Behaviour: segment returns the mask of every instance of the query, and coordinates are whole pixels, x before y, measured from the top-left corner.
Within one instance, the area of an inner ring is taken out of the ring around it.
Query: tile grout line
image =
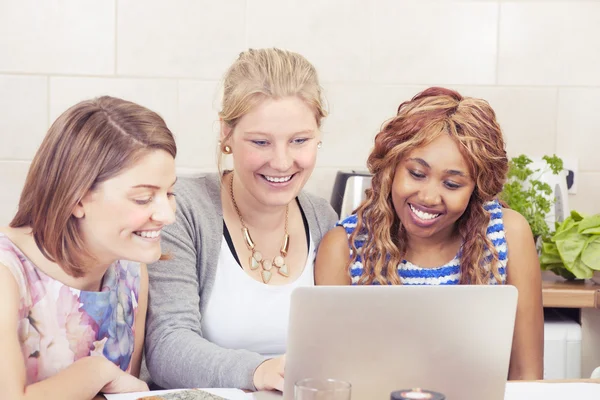
[[[114,0],[114,8],[115,6],[114,13],[114,58],[113,75],[117,77],[118,63],[118,9],[118,1],[120,0]]]
[[[501,19],[502,7],[501,2],[498,2],[497,8],[498,12],[497,19],[496,36],[497,34],[496,41],[496,50],[495,81],[495,85],[498,86],[499,84],[499,76],[500,54],[500,43],[501,23]]]
[[[404,88],[418,87],[440,85],[457,86],[475,88],[496,88],[519,89],[550,89],[554,88],[563,89],[600,89],[600,83],[596,84],[558,84],[554,83],[542,84],[508,84],[478,83],[468,83],[435,81],[409,82],[382,82],[363,80],[343,80],[337,81],[321,80],[322,86],[333,85],[372,85],[377,87]],[[84,74],[45,72],[0,71],[0,77],[5,76],[37,76],[67,78],[84,78],[145,80],[169,80],[186,81],[209,82],[220,82],[223,77],[209,77],[175,76],[141,75],[120,75]]]
[[[554,141],[554,146],[555,154],[559,153],[558,152],[558,148],[559,129],[558,123],[559,121],[560,99],[560,89],[561,88],[557,87],[555,88],[556,92],[555,108],[554,123],[555,130]],[[582,171],[578,171],[579,174]]]
[[[247,50],[249,47],[249,22],[248,24],[249,19],[249,15],[250,3],[249,5],[250,0],[245,0],[244,24],[244,33],[245,45],[243,50]]]
[[[175,84],[175,91],[176,97],[175,95],[176,113],[176,122],[175,120],[176,125],[175,128],[177,132],[181,132],[181,126],[180,128],[181,122],[180,101],[180,81],[176,79]]]
[[[375,35],[374,34],[375,9],[372,3],[368,2],[369,11],[368,14],[369,42],[368,40],[368,54],[367,77],[366,75],[367,84],[374,84],[372,77],[373,77],[372,66],[373,68],[373,43]]]
[[[49,128],[51,123],[51,114],[50,116],[51,104],[51,76],[47,75],[45,76],[46,80],[46,91],[47,89],[46,98],[47,103],[46,130],[50,129]]]

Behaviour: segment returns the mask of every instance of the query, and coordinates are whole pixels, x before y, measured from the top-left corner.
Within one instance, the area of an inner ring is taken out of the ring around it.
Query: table
[[[283,396],[279,393],[269,392],[257,392],[253,394],[253,400],[282,400]],[[600,384],[600,379],[582,379],[578,380],[557,380],[535,381],[532,382],[539,382],[552,384],[553,383],[593,383]],[[517,382],[516,380],[511,382]],[[586,398],[581,400],[587,400]]]
[[[558,383],[592,383],[600,385],[600,379],[572,379],[570,380],[556,380],[534,381],[509,381],[513,383],[528,382],[549,384]],[[261,392],[256,392],[249,395],[252,399],[257,400],[282,400],[282,395],[278,392],[269,392],[263,391]],[[104,396],[98,395],[92,400],[106,400]],[[538,393],[537,389],[534,393],[534,395]],[[539,389],[544,389],[543,387]]]
[[[542,273],[542,283],[543,307],[570,308],[577,308],[581,310],[582,345],[582,376],[589,377],[594,369],[600,365],[600,285],[590,281],[567,281],[560,277],[548,271]]]

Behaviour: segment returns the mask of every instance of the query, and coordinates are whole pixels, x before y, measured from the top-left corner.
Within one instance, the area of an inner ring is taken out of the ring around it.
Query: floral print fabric
[[[59,372],[80,358],[88,356],[104,356],[125,371],[128,371],[134,347],[134,326],[137,309],[140,281],[140,263],[120,260],[111,265],[104,276],[101,292],[90,292],[71,288],[43,273],[4,235],[0,233],[0,264],[9,268],[18,283],[20,296],[18,335],[27,372],[27,385],[47,378]]]

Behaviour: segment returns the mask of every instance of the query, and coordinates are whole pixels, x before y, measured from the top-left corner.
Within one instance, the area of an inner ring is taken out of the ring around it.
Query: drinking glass
[[[342,380],[330,379],[308,378],[296,382],[294,389],[295,400],[351,400],[351,384]]]

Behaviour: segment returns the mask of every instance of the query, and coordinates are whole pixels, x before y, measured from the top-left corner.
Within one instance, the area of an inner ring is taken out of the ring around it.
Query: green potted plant
[[[596,271],[600,271],[600,214],[589,216],[584,216],[574,210],[563,222],[558,222],[553,226],[546,221],[546,216],[553,206],[552,189],[548,184],[539,180],[543,173],[548,171],[532,167],[532,160],[523,154],[511,159],[509,163],[508,180],[504,187],[500,197],[511,208],[523,215],[529,223],[539,251],[541,268],[552,272],[567,279],[590,279]],[[563,162],[558,156],[554,155],[542,157],[554,175],[563,170]]]
[[[499,198],[506,203],[509,207],[523,215],[528,222],[530,226],[537,244],[539,240],[552,234],[551,225],[546,221],[546,217],[554,203],[552,196],[552,188],[546,183],[540,180],[541,176],[548,171],[538,168],[534,168],[530,165],[534,162],[530,158],[524,155],[511,158],[509,164],[508,179]],[[550,156],[544,156],[543,159],[554,174],[560,173],[563,169],[563,161],[555,155]]]

